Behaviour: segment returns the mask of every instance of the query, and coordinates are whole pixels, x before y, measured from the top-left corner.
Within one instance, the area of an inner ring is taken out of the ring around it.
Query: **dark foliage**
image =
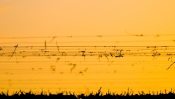
[[[158,93],[155,95],[148,93],[150,94],[146,94],[143,92],[138,94],[134,94],[127,92],[129,93],[121,94],[117,94],[111,93],[109,92],[103,95],[101,92],[101,88],[100,88],[97,93],[93,94],[94,93],[90,93],[89,95],[82,94],[84,93],[78,95],[66,92],[66,94],[60,93],[55,94],[49,93],[49,94],[42,92],[39,94],[35,94],[30,91],[28,92],[24,92],[20,90],[19,92],[15,92],[13,95],[9,95],[7,91],[7,93],[1,92],[0,95],[0,99],[9,98],[13,98],[17,99],[18,98],[23,99],[21,98],[26,99],[30,99],[28,98],[32,99],[33,98],[42,99],[46,98],[51,99],[175,99],[175,94],[174,92],[164,93]]]

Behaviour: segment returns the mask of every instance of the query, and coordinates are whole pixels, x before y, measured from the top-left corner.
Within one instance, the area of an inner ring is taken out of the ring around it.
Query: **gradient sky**
[[[171,34],[175,32],[174,25],[175,27],[175,5],[174,7],[175,1],[173,0],[115,0],[0,0],[0,32],[1,36],[30,36],[53,35],[78,35],[109,34],[126,34],[126,31],[133,34],[159,34],[169,33]]]
[[[170,70],[165,69],[175,61],[174,54],[175,32],[175,0],[0,0],[0,58],[0,80],[3,81],[0,85],[0,89],[15,89],[29,87],[26,89],[33,88],[52,88],[60,87],[67,90],[71,89],[75,90],[88,88],[96,91],[102,86],[106,91],[111,88],[122,91],[130,87],[136,91],[141,90],[160,90],[175,88],[175,73],[174,62]],[[126,57],[113,57],[108,53],[109,57],[105,56],[108,51],[119,53],[122,49],[122,53],[126,53]],[[93,51],[95,52],[94,56],[83,56],[81,51]],[[47,56],[43,50],[46,50],[46,46],[49,55],[60,54],[57,56]],[[113,48],[97,47],[95,46],[118,46]],[[71,55],[65,56],[60,53],[66,52]],[[83,76],[81,71],[85,71],[86,72]],[[163,47],[153,47],[155,46],[165,46]],[[78,45],[83,47],[74,47]],[[54,70],[53,71],[53,67],[58,69]],[[71,68],[74,68],[71,73]],[[86,48],[85,46],[92,46]],[[77,67],[74,67],[75,63]],[[49,78],[52,80],[49,82]]]

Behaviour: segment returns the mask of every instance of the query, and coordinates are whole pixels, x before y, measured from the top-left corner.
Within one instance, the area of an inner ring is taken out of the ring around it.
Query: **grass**
[[[76,95],[76,94],[70,92],[66,92],[66,94],[63,93],[63,92],[55,94],[42,92],[39,94],[35,94],[30,91],[28,92],[19,91],[14,93],[15,94],[9,95],[7,91],[7,93],[1,92],[0,95],[0,99],[7,98],[7,97],[10,98],[21,98],[19,97],[26,98],[49,98],[54,99],[52,98],[63,99],[67,98],[70,99],[132,99],[130,98],[139,99],[152,99],[159,98],[163,99],[161,98],[167,99],[172,98],[170,99],[175,99],[175,93],[171,92],[165,93],[157,93],[156,95],[152,94],[148,93],[150,94],[144,94],[146,93],[142,92],[138,94],[134,94],[126,92],[125,94],[117,94],[111,93],[109,92],[103,95],[99,89],[99,91],[95,93],[96,94],[91,93],[88,95],[82,94],[84,93],[80,94]]]
[[[166,94],[166,90],[165,93],[159,92],[161,93],[157,92],[156,94],[152,93],[154,94],[148,93],[144,93],[143,91],[138,93],[139,94],[134,94],[131,92],[126,92],[122,94],[117,94],[109,92],[108,92],[104,94],[101,93],[101,88],[95,93],[91,93],[88,95],[82,94],[84,93],[80,94],[76,95],[76,94],[69,92],[64,93],[64,92],[59,93],[55,94],[44,92],[42,92],[39,94],[32,93],[32,91],[26,92],[19,90],[21,91],[16,92],[11,95],[9,95],[7,91],[6,93],[2,92],[0,94],[0,99],[7,98],[16,98],[14,99],[19,98],[41,98],[58,99],[153,99],[157,98],[161,99],[159,98],[168,99],[175,99],[175,93],[171,91],[167,93]]]

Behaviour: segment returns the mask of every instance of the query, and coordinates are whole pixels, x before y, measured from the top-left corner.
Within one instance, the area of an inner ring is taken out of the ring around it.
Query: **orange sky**
[[[60,87],[67,90],[72,89],[79,90],[84,90],[87,88],[93,89],[95,91],[102,87],[106,90],[112,88],[122,91],[130,87],[136,91],[143,89],[145,91],[175,88],[174,63],[169,71],[165,69],[175,61],[174,57],[175,27],[175,0],[0,0],[0,55],[0,80],[5,81],[0,84],[0,90],[24,88],[30,85],[28,89],[32,86],[40,89],[54,87],[52,88]],[[116,52],[121,48],[126,55],[123,57],[105,57],[106,52]],[[83,57],[80,53],[82,51],[94,51],[97,55]],[[49,55],[53,53],[59,54],[58,56],[39,56],[43,54],[42,49],[47,47],[48,52]],[[72,55],[64,56],[58,51],[65,52]],[[114,48],[110,47],[95,47],[98,46],[118,46]],[[70,56],[77,53],[80,55],[78,56]],[[163,47],[151,47],[149,46],[165,46]],[[15,51],[14,46],[18,45],[18,47]],[[75,62],[77,67],[72,67]],[[82,75],[82,71],[87,71],[87,72]],[[49,79],[50,77],[51,82],[45,82]],[[52,71],[53,67],[58,69]],[[75,69],[70,73],[71,68]],[[59,50],[59,46],[63,46]],[[88,48],[84,46],[92,46]],[[74,80],[74,84],[70,82]],[[102,58],[101,54],[104,54]],[[121,46],[126,46],[122,48]]]
[[[0,32],[1,36],[30,36],[53,35],[78,35],[109,34],[123,34],[127,32],[135,34],[144,34],[148,33],[150,34],[169,33],[171,34],[175,32],[174,26],[175,22],[175,5],[174,7],[175,1],[173,0],[140,0],[28,0],[0,0]]]

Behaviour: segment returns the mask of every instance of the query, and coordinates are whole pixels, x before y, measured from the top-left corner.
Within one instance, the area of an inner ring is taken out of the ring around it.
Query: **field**
[[[62,98],[67,99],[134,99],[132,98],[137,99],[156,99],[154,98],[159,99],[157,98],[171,99],[169,98],[174,99],[175,97],[175,93],[173,91],[167,92],[166,93],[166,89],[164,92],[149,93],[139,92],[136,94],[131,93],[133,92],[126,92],[119,94],[108,92],[103,94],[101,93],[101,89],[100,89],[95,93],[91,93],[87,95],[82,93],[83,94],[76,94],[69,92],[63,92],[55,94],[54,94],[47,92],[42,92],[39,94],[32,93],[32,91],[26,92],[19,90],[21,91],[16,92],[11,95],[9,95],[7,91],[7,93],[2,92],[0,95],[0,98],[21,98],[19,97],[24,98],[45,98],[54,99],[59,98],[64,99]]]

